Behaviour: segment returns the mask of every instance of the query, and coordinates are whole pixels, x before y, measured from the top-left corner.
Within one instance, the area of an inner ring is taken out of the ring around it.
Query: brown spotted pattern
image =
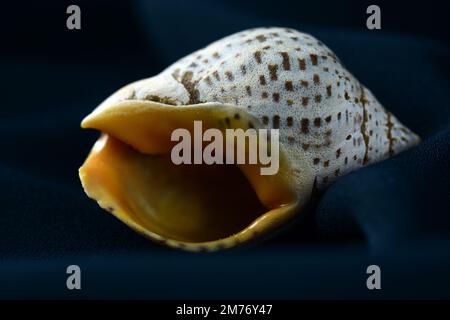
[[[263,127],[280,129],[281,144],[286,148],[294,176],[299,184],[308,183],[312,186],[322,187],[332,182],[335,178],[360,167],[389,157],[417,143],[419,138],[403,125],[378,102],[371,92],[367,89],[343,67],[336,55],[326,46],[312,36],[291,29],[279,28],[257,28],[240,32],[222,39],[179,60],[159,75],[136,86],[130,99],[145,99],[152,96],[169,98],[176,105],[210,102],[235,105],[259,119]]]

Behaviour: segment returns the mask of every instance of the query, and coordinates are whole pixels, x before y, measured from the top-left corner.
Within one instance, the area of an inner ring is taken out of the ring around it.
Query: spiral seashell
[[[82,127],[98,129],[102,134],[78,173],[86,194],[130,227],[149,238],[168,246],[193,251],[209,251],[227,248],[251,241],[276,229],[301,213],[304,206],[310,199],[313,191],[323,189],[342,175],[392,156],[418,143],[420,139],[401,123],[377,101],[373,94],[347,71],[333,52],[322,43],[310,35],[286,28],[258,28],[240,32],[224,38],[179,60],[156,76],[129,84],[112,95],[83,120]],[[279,171],[274,175],[260,175],[261,164],[245,164],[227,165],[215,164],[175,165],[169,156],[174,145],[170,135],[176,128],[184,128],[193,133],[195,120],[200,120],[205,128],[216,128],[223,132],[227,129],[279,129]]]

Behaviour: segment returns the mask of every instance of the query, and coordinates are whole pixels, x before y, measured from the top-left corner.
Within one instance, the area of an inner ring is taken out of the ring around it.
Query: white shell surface
[[[418,143],[419,138],[402,124],[379,103],[371,92],[346,70],[332,51],[313,36],[287,28],[257,28],[240,32],[224,38],[179,60],[157,76],[136,82],[118,92],[104,103],[108,104],[120,100],[159,100],[175,106],[208,102],[216,102],[238,106],[257,118],[264,127],[280,129],[280,141],[291,163],[294,180],[300,193],[305,196],[314,184],[319,188],[326,186],[338,177],[363,166],[382,160]]]

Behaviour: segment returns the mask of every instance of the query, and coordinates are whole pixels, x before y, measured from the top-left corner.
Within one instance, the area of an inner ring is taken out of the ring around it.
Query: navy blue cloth
[[[41,3],[26,8],[12,7],[4,21],[0,58],[1,81],[0,160],[0,298],[450,298],[450,61],[448,22],[437,4],[406,10],[404,6],[382,5],[382,30],[370,31],[365,28],[365,4],[354,6],[347,2],[337,5],[332,1],[303,2],[235,1],[183,1],[166,0],[114,4],[98,1],[81,2],[82,31],[65,30],[65,9],[70,3]],[[155,74],[180,57],[221,37],[246,28],[267,25],[290,27],[313,34],[335,51],[348,69],[375,94],[378,99],[406,125],[421,136],[423,141],[419,146],[385,161],[354,172],[337,180],[303,212],[302,217],[264,242],[233,250],[208,254],[193,254],[160,247],[136,234],[88,198],[82,190],[77,171],[98,136],[97,132],[79,129],[80,120],[111,93],[124,84]],[[82,291],[66,290],[66,267],[73,263],[82,268]],[[382,290],[369,291],[366,287],[366,267],[372,264],[380,265],[382,273]]]

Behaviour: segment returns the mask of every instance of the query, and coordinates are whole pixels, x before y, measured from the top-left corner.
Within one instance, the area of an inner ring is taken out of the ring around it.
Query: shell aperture
[[[80,178],[87,194],[129,226],[151,239],[173,247],[194,251],[223,249],[250,241],[275,229],[301,213],[301,208],[309,201],[313,188],[323,189],[339,177],[349,172],[392,156],[418,143],[420,139],[401,123],[377,101],[373,94],[347,71],[333,52],[322,43],[310,35],[286,28],[258,28],[240,32],[217,41],[179,60],[156,76],[129,84],[112,95],[83,120],[82,127],[96,129],[104,133],[80,169]],[[233,129],[261,128],[280,129],[280,169],[275,176],[261,176],[257,165],[174,165],[168,156],[173,145],[170,139],[171,132],[180,127],[193,132],[193,122],[201,119],[206,128]]]

